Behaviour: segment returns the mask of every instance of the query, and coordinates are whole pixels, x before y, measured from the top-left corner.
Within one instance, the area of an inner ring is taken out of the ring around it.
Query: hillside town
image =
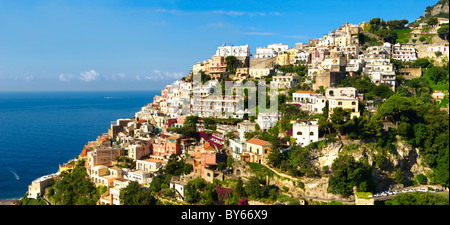
[[[449,55],[448,29],[446,38],[433,37],[441,41],[418,40],[422,34],[436,33],[439,28],[449,23],[447,18],[438,18],[434,24],[421,23],[413,28],[405,24],[400,29],[407,29],[412,38],[407,41],[388,41],[370,31],[377,23],[373,21],[356,24],[346,23],[317,39],[310,39],[308,43],[297,43],[293,46],[277,43],[252,48],[248,45],[218,45],[214,55],[193,65],[189,75],[165,87],[149,104],[144,106],[131,117],[111,122],[109,130],[86,144],[77,158],[59,168],[58,173],[37,179],[29,186],[27,198],[37,198],[45,195],[45,190],[59,175],[73,170],[77,161],[83,161],[90,180],[97,186],[107,187],[96,204],[111,205],[122,205],[121,190],[136,181],[142,188],[152,188],[156,178],[171,170],[174,162],[182,161],[186,165],[183,173],[174,173],[156,196],[162,199],[167,190],[161,194],[162,189],[171,189],[166,200],[174,204],[192,203],[191,196],[187,196],[190,181],[200,178],[209,183],[225,185],[226,181],[242,179],[244,183],[251,182],[252,168],[260,166],[294,183],[285,193],[291,193],[291,197],[337,199],[338,193],[316,195],[294,190],[301,181],[305,183],[312,168],[319,168],[314,177],[327,183],[337,155],[323,153],[332,146],[340,146],[338,152],[350,149],[356,141],[362,143],[367,139],[364,132],[355,133],[339,125],[338,115],[344,117],[342,124],[349,121],[361,121],[362,126],[381,114],[380,109],[394,93],[412,91],[403,84],[425,77],[423,60],[437,66],[448,65]],[[241,84],[249,82],[265,84],[254,89],[260,92],[263,86],[267,100],[277,96],[277,110],[255,110],[256,106],[251,104],[248,93],[231,90],[231,95],[224,95],[226,82]],[[298,176],[282,168],[292,168],[275,159],[280,154],[290,155],[290,151],[301,149],[322,149],[321,154],[311,151],[320,162],[304,170],[293,167]],[[448,80],[446,89],[432,89],[430,102],[439,106],[440,112],[448,115]],[[380,130],[401,129],[405,124],[390,114],[383,114]],[[359,199],[357,194],[363,186],[354,185],[358,190],[340,200],[356,204],[373,204],[373,193],[368,197]],[[434,191],[446,186],[432,184]],[[286,185],[278,185],[281,193]],[[364,81],[364,87],[358,81]]]

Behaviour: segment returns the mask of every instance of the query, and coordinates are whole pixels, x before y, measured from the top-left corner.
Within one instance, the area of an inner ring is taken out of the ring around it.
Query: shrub
[[[419,174],[417,175],[416,176],[417,182],[422,185],[423,185],[427,184],[428,180],[426,176],[423,174]]]

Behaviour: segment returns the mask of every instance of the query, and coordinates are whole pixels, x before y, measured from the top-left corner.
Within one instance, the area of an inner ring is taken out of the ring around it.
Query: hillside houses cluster
[[[97,140],[87,143],[79,157],[86,160],[86,169],[94,184],[107,186],[108,190],[98,203],[116,205],[120,204],[120,189],[127,186],[130,181],[135,181],[142,185],[149,185],[154,177],[166,166],[172,154],[185,158],[185,162],[194,166],[190,177],[201,177],[211,182],[215,179],[222,179],[226,175],[218,169],[219,163],[227,162],[223,149],[229,150],[227,156],[239,161],[266,164],[270,154],[273,150],[270,142],[254,138],[247,139],[245,134],[259,129],[265,131],[273,128],[282,115],[278,112],[259,112],[252,121],[248,119],[249,110],[237,107],[245,100],[244,95],[222,96],[220,82],[226,80],[238,82],[251,80],[264,81],[270,77],[267,87],[289,90],[301,83],[311,84],[314,91],[296,91],[292,93],[292,100],[285,102],[311,114],[322,114],[326,107],[330,116],[337,107],[350,111],[352,118],[360,116],[359,102],[365,98],[355,87],[337,87],[344,78],[368,75],[373,83],[378,85],[385,84],[395,91],[396,83],[396,70],[389,58],[405,61],[413,61],[417,59],[417,53],[412,45],[387,43],[362,50],[359,44],[359,33],[363,31],[360,26],[347,23],[318,39],[310,39],[308,44],[298,43],[292,48],[280,42],[257,48],[253,56],[248,45],[238,46],[223,45],[218,47],[215,55],[201,62],[194,64],[190,75],[167,86],[149,103],[136,112],[133,119],[120,119],[111,123],[108,133],[100,135]],[[291,121],[292,126],[291,138],[301,147],[319,141],[319,127],[317,119],[309,121]],[[187,118],[194,115],[200,117],[195,125],[201,141],[170,131],[171,127],[183,127]],[[202,118],[240,119],[241,122],[233,124],[218,124],[214,130],[207,129],[201,119]],[[303,77],[296,73],[284,73],[278,68],[289,65],[303,65],[309,69]],[[183,188],[187,181],[184,177],[174,177],[170,186],[176,190],[180,199],[183,199]],[[196,85],[192,78],[197,73],[208,75],[211,79],[201,85]],[[227,70],[227,59],[230,55],[237,59],[237,68],[234,74]],[[131,167],[125,166],[127,162],[131,163]]]

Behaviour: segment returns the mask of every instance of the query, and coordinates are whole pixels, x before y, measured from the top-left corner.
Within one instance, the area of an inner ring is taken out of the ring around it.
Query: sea
[[[84,145],[93,140],[102,133],[107,133],[112,121],[124,118],[130,118],[145,105],[152,102],[154,96],[161,93],[157,90],[152,91],[111,91],[75,92],[0,92],[0,200],[23,198],[28,190],[28,186],[35,179],[58,171],[59,166],[74,158],[81,153]]]

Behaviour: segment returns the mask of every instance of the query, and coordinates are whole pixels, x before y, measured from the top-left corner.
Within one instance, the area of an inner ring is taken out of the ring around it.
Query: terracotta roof
[[[206,142],[204,146],[205,149],[209,149],[214,150],[215,149],[212,145],[211,143],[207,142]]]
[[[294,93],[301,93],[306,94],[308,93],[313,94],[317,94],[315,92],[311,91],[305,91],[299,90],[301,91],[297,91]]]
[[[82,157],[84,157],[88,155],[86,154],[90,151],[87,149],[83,149],[80,155]]]
[[[262,140],[255,138],[253,138],[247,141],[247,143],[248,143],[261,146],[269,144],[269,145],[271,144],[267,141]]]
[[[137,123],[142,123],[148,121],[144,119],[141,120],[137,121]]]

